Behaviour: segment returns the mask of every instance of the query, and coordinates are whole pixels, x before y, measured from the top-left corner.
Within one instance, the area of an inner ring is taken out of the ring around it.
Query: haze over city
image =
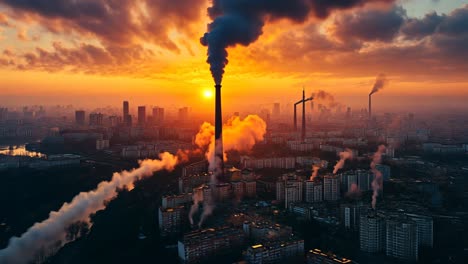
[[[468,257],[468,77],[468,0],[53,0],[0,0],[0,175],[0,264],[58,263],[464,263]]]

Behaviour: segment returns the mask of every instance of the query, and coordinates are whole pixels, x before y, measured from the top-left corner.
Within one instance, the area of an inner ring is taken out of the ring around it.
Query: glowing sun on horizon
[[[204,98],[207,99],[211,99],[213,96],[213,92],[210,90],[207,89],[202,92]]]

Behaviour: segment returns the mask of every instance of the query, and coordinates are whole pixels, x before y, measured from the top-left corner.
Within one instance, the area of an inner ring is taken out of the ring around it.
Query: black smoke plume
[[[388,82],[386,75],[381,73],[376,78],[376,80],[373,87],[372,92],[371,90],[370,95],[374,95],[372,94],[376,93],[385,87],[385,86]]]
[[[212,0],[212,6],[208,8],[208,14],[213,21],[208,25],[208,31],[201,39],[201,43],[208,47],[208,61],[213,77],[216,84],[221,84],[225,67],[228,62],[228,55],[227,48],[235,46],[239,44],[247,46],[257,40],[262,35],[264,23],[281,19],[287,19],[301,24],[311,16],[321,19],[328,17],[333,10],[346,9],[363,5],[370,2],[394,2],[394,0]]]

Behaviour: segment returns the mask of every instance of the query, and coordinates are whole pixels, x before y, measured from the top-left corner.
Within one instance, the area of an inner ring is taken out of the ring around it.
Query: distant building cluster
[[[365,252],[374,253],[384,252],[387,256],[404,261],[418,261],[419,254],[418,250],[423,247],[428,248],[433,248],[433,218],[427,215],[412,213],[399,213],[395,214],[391,213],[385,214],[373,211],[368,214],[364,214],[360,216],[360,226],[359,230],[360,244],[360,249]]]

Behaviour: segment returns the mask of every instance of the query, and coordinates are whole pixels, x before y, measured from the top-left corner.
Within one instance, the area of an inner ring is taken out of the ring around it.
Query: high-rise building
[[[124,101],[123,104],[123,116],[124,118],[130,114],[129,109],[129,103],[128,101]]]
[[[350,171],[340,175],[341,181],[341,185],[340,187],[342,192],[345,193],[349,192],[352,188],[353,185],[358,186],[358,176],[356,172],[354,171]]]
[[[92,126],[102,126],[103,124],[104,117],[103,114],[99,113],[91,113],[89,116],[89,125]]]
[[[229,199],[230,198],[231,190],[231,185],[227,183],[222,183],[224,184],[217,184],[213,190],[211,191],[214,191],[215,198],[220,201],[225,201]]]
[[[361,170],[357,170],[359,171],[356,171],[358,179],[358,186],[361,191],[366,191],[370,190],[371,176],[369,171]]]
[[[124,101],[123,104],[123,115],[122,119],[125,125],[128,125],[129,123],[128,118],[130,114],[129,109],[129,103],[128,101]]]
[[[287,181],[285,187],[285,195],[284,193],[285,201],[285,207],[288,208],[291,203],[299,202],[302,201],[303,187],[303,182],[298,180],[296,181]]]
[[[85,123],[85,111],[81,110],[77,110],[79,111],[75,111],[75,121],[77,125],[84,125]]]
[[[323,182],[316,182],[314,185],[314,202],[318,202],[323,201]]]
[[[337,201],[340,197],[339,179],[337,175],[325,175],[323,181],[323,196],[325,201]]]
[[[183,263],[199,263],[210,258],[212,258],[218,255],[239,250],[243,246],[245,239],[243,231],[236,228],[222,227],[220,228],[213,228],[193,231],[184,235],[183,239],[178,242],[178,255]]]
[[[285,182],[282,180],[280,180],[276,182],[276,200],[280,201],[284,201],[285,197]]]
[[[182,107],[184,108],[180,108],[178,113],[178,117],[180,121],[186,121],[188,118],[189,112],[189,108],[187,107]]]
[[[322,182],[318,181],[306,181],[305,184],[305,200],[307,203],[311,203],[318,202],[323,200],[323,189]]]
[[[418,259],[418,235],[417,224],[413,221],[405,217],[393,217],[386,220],[386,255],[400,260],[408,261],[412,261],[416,262]]]
[[[312,181],[306,181],[305,184],[305,201],[308,203],[313,203],[314,201],[314,182]]]
[[[152,119],[153,117],[153,122],[156,124],[162,124],[164,121],[164,108],[156,107],[154,107],[153,110],[153,114]]]
[[[126,118],[125,122],[125,126],[130,127],[131,127],[133,123],[133,119],[132,115],[127,115]]]
[[[406,216],[417,224],[418,240],[418,246],[420,247],[433,248],[433,218],[430,216],[423,215],[419,214],[413,214],[407,213]]]
[[[138,125],[144,125],[146,122],[146,107],[144,106],[139,106],[138,109]]]
[[[244,196],[244,183],[240,181],[233,181],[235,182],[231,182],[232,189],[233,193],[235,199],[242,199]]]
[[[346,229],[355,230],[359,230],[360,219],[361,215],[364,215],[367,211],[367,206],[366,206],[361,203],[354,203],[352,204],[341,204],[340,207],[340,219],[341,223]]]
[[[365,215],[361,215],[360,220],[359,236],[360,244],[360,249],[365,252],[371,253],[375,253],[380,252],[384,250],[385,240],[385,220],[383,216],[375,212],[370,213]]]
[[[245,197],[249,198],[253,198],[256,197],[256,181],[244,181]]]
[[[188,216],[186,210],[184,206],[180,206],[173,208],[164,208],[160,207],[158,216],[159,222],[159,228],[162,236],[174,235],[181,232],[182,226],[187,223]]]

